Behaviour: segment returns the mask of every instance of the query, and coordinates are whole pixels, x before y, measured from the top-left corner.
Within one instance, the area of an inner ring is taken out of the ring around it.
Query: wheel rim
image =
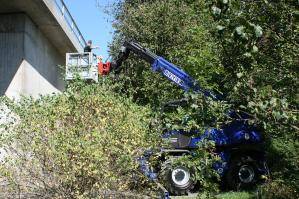
[[[253,180],[255,176],[255,174],[254,169],[250,166],[246,165],[244,165],[240,167],[238,174],[239,178],[242,183],[251,183]]]
[[[176,186],[181,187],[183,187],[189,184],[190,178],[190,173],[187,169],[183,168],[177,168],[173,170],[171,174],[172,180]]]

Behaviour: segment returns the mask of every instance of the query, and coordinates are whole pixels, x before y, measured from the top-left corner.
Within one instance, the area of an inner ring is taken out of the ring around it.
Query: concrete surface
[[[79,52],[83,51],[83,47],[81,46],[74,33],[72,32],[63,16],[59,12],[59,10],[54,0],[0,0],[0,14],[11,13],[26,13],[33,22],[44,35],[56,48],[63,56],[67,52]]]
[[[0,18],[0,95],[3,95],[9,84],[12,78],[16,72],[20,64],[23,57],[24,51],[24,30],[23,32],[25,24],[24,20],[23,15],[2,15],[1,13]]]
[[[37,91],[34,85],[39,84],[46,86],[44,87],[38,86],[42,94],[50,93],[54,90],[64,90],[64,75],[63,70],[60,66],[65,65],[65,54],[69,52],[83,52],[83,45],[78,39],[70,27],[69,23],[63,15],[56,2],[62,2],[58,0],[0,0],[0,96],[6,93],[13,93],[17,90],[23,94],[36,93]],[[39,75],[40,78],[30,77],[30,73],[16,73],[21,70],[21,65],[23,71],[24,59],[29,67]],[[26,79],[26,85],[20,85],[25,83],[21,78]],[[42,78],[44,82],[41,84],[40,81]],[[29,86],[33,86],[31,92]],[[21,86],[23,88],[16,89]]]
[[[61,92],[57,89],[51,84],[29,63],[25,60],[24,59],[6,91],[5,95],[8,97],[12,99],[19,100],[20,96],[19,94],[22,93],[23,95],[32,96],[33,98],[37,98],[41,95],[52,94],[50,93],[56,94]]]
[[[13,79],[16,81],[15,75],[25,59],[44,79],[46,81],[54,87],[60,90],[64,89],[63,75],[61,70],[58,65],[64,65],[64,59],[65,55],[61,55],[57,49],[54,46],[44,35],[25,13],[17,13],[13,14],[1,14],[0,17],[0,95],[9,92],[7,90]],[[19,93],[22,94],[26,94],[30,93],[29,89],[29,85],[39,84],[34,77],[30,78],[30,74],[28,72],[26,79],[31,80],[25,83],[28,84],[26,93]],[[52,92],[47,87],[43,88],[40,87],[40,93]],[[21,83],[23,76],[18,76]],[[33,87],[33,93],[37,92],[34,87]]]

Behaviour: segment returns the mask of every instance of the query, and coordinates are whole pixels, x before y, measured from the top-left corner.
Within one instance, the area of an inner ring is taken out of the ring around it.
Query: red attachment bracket
[[[108,75],[110,71],[111,67],[111,62],[107,62],[105,63],[99,62],[98,65],[98,73],[103,76],[106,75]]]

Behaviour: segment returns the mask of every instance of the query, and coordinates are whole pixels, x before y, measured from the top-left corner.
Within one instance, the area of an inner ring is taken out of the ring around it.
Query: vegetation
[[[71,198],[90,197],[98,192],[101,196],[104,192],[98,191],[125,191],[134,189],[138,175],[136,157],[140,156],[143,148],[154,146],[156,142],[155,135],[155,129],[149,129],[149,124],[152,112],[146,107],[139,107],[127,99],[113,94],[107,87],[100,85],[86,85],[80,82],[74,84],[61,95],[47,96],[37,100],[29,98],[24,98],[17,104],[5,102],[18,117],[17,123],[7,125],[6,133],[1,135],[1,146],[9,153],[0,168],[1,180],[0,192],[4,198],[15,198],[20,196],[38,198]],[[139,186],[145,186],[140,175]]]
[[[170,127],[178,127],[169,125],[174,123],[200,128],[214,126],[226,120],[222,120],[225,107],[230,107],[236,110],[246,112],[253,116],[250,122],[255,124],[262,129],[268,141],[268,160],[272,176],[271,183],[264,187],[265,191],[275,193],[269,196],[280,198],[298,198],[298,178],[299,174],[298,143],[298,56],[299,50],[298,1],[293,0],[273,1],[213,0],[208,1],[200,0],[191,0],[181,1],[177,0],[147,1],[130,0],[119,4],[116,10],[116,35],[112,50],[123,40],[136,40],[172,62],[182,67],[200,82],[202,86],[223,93],[226,97],[226,105],[213,106],[210,102],[205,100],[192,105],[194,112],[180,110],[166,119],[165,126]],[[145,67],[145,63],[132,59],[127,64],[120,79],[123,84],[121,90],[140,104],[150,104],[154,109],[168,100],[182,97],[181,91],[157,74],[153,75],[151,71]],[[213,115],[221,119],[213,124],[208,118]],[[191,114],[196,112],[197,111],[201,114]],[[185,118],[189,118],[188,123]]]
[[[219,127],[232,119],[225,114],[230,109],[251,114],[249,122],[256,125],[264,132],[267,142],[268,162],[272,176],[268,183],[259,187],[258,191],[253,193],[246,192],[218,194],[217,176],[211,169],[212,162],[217,158],[207,152],[208,143],[198,150],[195,157],[183,157],[180,161],[196,170],[195,178],[201,182],[203,189],[199,197],[240,198],[262,197],[267,198],[298,198],[299,172],[298,82],[299,48],[299,2],[295,0],[256,0],[124,0],[116,4],[113,13],[115,20],[115,35],[110,52],[115,56],[123,40],[135,40],[184,69],[199,81],[202,87],[224,95],[224,100],[215,102],[198,94],[185,93],[159,75],[152,72],[147,63],[132,57],[123,66],[122,73],[103,80],[103,84],[95,85],[86,85],[80,82],[72,85],[61,95],[48,96],[35,100],[26,97],[17,104],[4,100],[5,104],[18,116],[17,123],[6,125],[7,134],[2,135],[0,142],[12,155],[1,164],[0,171],[7,185],[0,192],[18,194],[25,193],[34,193],[38,196],[79,198],[88,197],[97,190],[137,191],[151,194],[152,186],[138,173],[135,159],[144,148],[160,146],[159,134],[165,129],[197,129],[201,130],[212,127]],[[163,113],[160,109],[165,102],[185,97],[189,105]]]

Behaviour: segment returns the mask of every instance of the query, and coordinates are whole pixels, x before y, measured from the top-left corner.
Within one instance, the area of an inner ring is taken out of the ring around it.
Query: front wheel
[[[178,195],[185,195],[189,193],[194,187],[195,184],[192,179],[193,172],[189,169],[183,166],[177,165],[175,166],[171,164],[171,160],[167,160],[162,164],[161,171],[159,177],[162,180],[165,187],[171,194]]]
[[[257,182],[258,176],[258,168],[256,160],[255,160],[249,156],[240,156],[242,157],[237,157],[233,159],[232,160],[226,175],[226,180],[228,184],[229,188],[230,188],[234,190],[244,190],[253,188]]]

